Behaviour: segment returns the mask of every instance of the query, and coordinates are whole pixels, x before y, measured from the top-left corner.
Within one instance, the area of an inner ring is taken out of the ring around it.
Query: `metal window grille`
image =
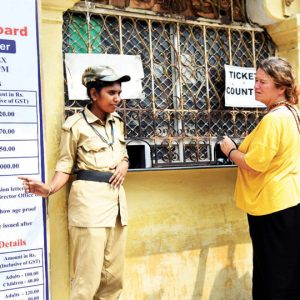
[[[141,141],[150,148],[151,167],[166,167],[206,165],[216,164],[213,150],[217,139],[225,133],[236,140],[242,139],[253,129],[264,114],[264,110],[251,108],[244,109],[224,107],[225,76],[224,64],[248,67],[255,67],[257,61],[275,53],[275,47],[268,35],[263,29],[249,24],[227,25],[197,21],[167,18],[151,15],[139,15],[135,13],[115,10],[98,9],[88,10],[80,9],[66,12],[64,16],[64,28],[63,53],[92,53],[141,55],[145,76],[142,83],[145,97],[141,99],[132,99],[124,101],[119,109],[125,123],[126,138],[129,143]],[[66,89],[65,102],[66,117],[83,108],[86,104],[84,100],[69,101]]]

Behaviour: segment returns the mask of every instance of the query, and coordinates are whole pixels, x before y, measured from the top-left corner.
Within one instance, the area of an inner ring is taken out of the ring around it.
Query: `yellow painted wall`
[[[298,84],[300,84],[300,12],[292,16],[287,19],[287,20],[279,22],[278,23],[267,27],[268,32],[278,47],[278,55],[284,57],[288,59],[292,65],[298,80]]]
[[[129,230],[125,278],[125,289],[122,299],[185,300],[191,299],[230,300],[251,299],[251,266],[252,254],[245,214],[235,208],[232,198],[236,173],[236,169],[211,169],[135,172],[129,173],[125,183],[129,204]]]
[[[292,65],[299,84],[300,84],[300,0],[292,0],[289,5],[286,0],[264,0],[260,1],[254,0],[246,0],[249,18],[256,23],[264,25],[278,48],[278,51],[277,55],[287,58]]]
[[[245,214],[236,209],[232,200],[236,171],[235,167],[225,169],[207,169],[129,172],[125,184],[129,205],[129,230],[123,300],[220,300],[250,300],[251,283],[252,253]],[[57,156],[61,125],[63,121],[64,107],[62,42],[62,13],[76,3],[76,0],[41,0],[41,22],[40,30],[43,103],[47,178],[52,176]],[[67,187],[50,198],[48,210],[49,238],[50,291],[53,300],[67,300],[69,295],[68,242],[66,207]],[[279,27],[268,27],[269,31],[279,46],[279,54],[283,53],[291,60],[299,76],[299,34],[299,15],[295,14],[287,21],[282,21]]]
[[[45,141],[46,180],[48,180],[53,176],[58,150],[62,123],[64,119],[64,87],[62,45],[62,15],[65,10],[73,6],[76,0],[42,0],[40,14],[41,18],[40,23],[41,68],[43,121]],[[50,283],[49,288],[51,296],[53,300],[65,300],[69,299],[69,269],[68,246],[67,223],[67,211],[66,207],[67,189],[64,189],[51,197],[48,206],[48,222],[49,266]]]

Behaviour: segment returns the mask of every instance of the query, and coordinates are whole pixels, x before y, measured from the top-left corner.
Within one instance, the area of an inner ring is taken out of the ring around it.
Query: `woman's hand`
[[[48,185],[40,181],[24,176],[19,176],[18,178],[22,180],[22,182],[24,189],[26,193],[32,193],[38,196],[41,196],[45,198],[49,196],[52,191],[52,188]]]
[[[226,136],[224,136],[222,141],[220,142],[220,146],[223,153],[228,157],[230,151],[231,151],[229,159],[233,162],[239,167],[251,172],[257,172],[257,171],[248,166],[245,160],[245,154],[242,152],[238,150],[236,145],[231,139]],[[232,151],[231,152],[232,149],[236,149]]]
[[[237,149],[236,145],[229,137],[225,136],[224,136],[222,141],[220,142],[220,146],[223,153],[228,157],[228,155],[231,149]]]
[[[113,188],[117,188],[121,186],[123,183],[128,170],[129,165],[128,161],[124,160],[122,160],[117,166],[111,178],[110,178],[109,182]]]
[[[26,193],[32,193],[39,196],[46,198],[58,191],[66,184],[69,179],[70,175],[70,174],[58,171],[56,171],[52,179],[49,184],[46,184],[38,180],[36,180],[26,176],[19,176],[18,178],[24,181],[22,183]]]

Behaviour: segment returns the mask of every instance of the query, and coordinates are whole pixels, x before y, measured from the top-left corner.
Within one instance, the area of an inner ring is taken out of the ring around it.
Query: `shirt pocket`
[[[126,143],[126,142],[123,136],[119,135],[121,136],[117,136],[116,139],[114,149],[114,156],[116,160],[116,163],[119,163],[126,154],[127,156]]]
[[[97,169],[97,168],[105,166],[107,164],[108,154],[108,145],[100,140],[101,139],[87,139],[79,146],[78,153],[79,159],[83,161],[87,166],[91,166]]]

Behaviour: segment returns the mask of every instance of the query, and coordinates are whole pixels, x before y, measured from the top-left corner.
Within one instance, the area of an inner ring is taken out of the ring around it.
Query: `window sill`
[[[129,169],[128,172],[136,172],[155,171],[161,171],[186,170],[205,169],[210,169],[231,168],[235,168],[238,166],[234,165],[200,165],[202,166],[197,166],[175,167],[155,167],[145,168]]]

